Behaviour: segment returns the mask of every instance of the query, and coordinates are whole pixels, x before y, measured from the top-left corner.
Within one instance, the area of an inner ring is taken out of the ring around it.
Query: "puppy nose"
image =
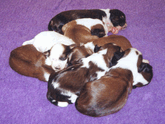
[[[51,101],[54,100],[51,96],[50,93],[47,93],[47,99]]]

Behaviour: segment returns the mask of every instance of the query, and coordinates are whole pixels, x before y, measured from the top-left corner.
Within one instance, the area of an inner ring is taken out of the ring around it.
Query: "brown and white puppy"
[[[96,53],[94,53],[86,58],[82,58],[80,64],[77,64],[69,67],[57,73],[52,74],[49,79],[48,83],[48,87],[47,98],[50,102],[56,105],[61,107],[65,107],[69,104],[75,103],[76,99],[85,83],[91,81],[98,79],[105,74],[105,72],[109,70],[110,67],[116,64],[117,60],[121,58],[123,54],[123,52],[121,52],[120,47],[117,46],[110,43],[105,45]]]
[[[87,10],[71,10],[62,12],[58,14],[50,20],[48,27],[49,30],[53,31],[53,30],[62,34],[63,34],[62,29],[63,25],[64,25],[69,22],[73,20],[79,19],[82,18],[86,18],[99,19],[104,22],[108,29],[108,31],[110,31],[115,34],[117,34],[119,30],[120,30],[126,27],[127,26],[126,22],[126,18],[124,13],[121,11],[117,9],[111,9],[113,10],[107,9],[91,9]]]
[[[127,100],[128,96],[131,92],[132,88],[133,78],[131,71],[126,69],[118,68],[117,69],[113,69],[108,72],[98,80],[86,83],[85,85],[82,89],[80,93],[80,96],[78,97],[75,105],[77,110],[81,113],[86,115],[96,117],[105,116],[116,112],[123,108]]]
[[[49,51],[49,53],[50,53],[45,62],[46,64],[50,66],[56,71],[57,71],[61,70],[67,66],[67,58],[70,52],[70,46],[74,46],[75,42],[73,42],[73,40],[65,36],[53,31],[43,31],[35,36],[32,40],[26,41],[23,44],[23,46],[28,44],[32,44],[38,51],[43,53]]]
[[[79,97],[76,102],[76,106],[77,110],[83,114],[95,117],[105,116],[116,112],[123,108],[132,89],[132,85],[136,85],[140,82],[142,85],[146,85],[148,82],[142,75],[142,74],[138,72],[140,66],[140,71],[141,69],[142,57],[141,52],[134,48],[129,48],[131,49],[126,50],[124,56],[119,60],[118,60],[117,64],[110,69],[107,73],[98,80],[93,81],[86,83],[81,92],[80,93]]]
[[[102,21],[98,19],[84,18],[82,19],[77,19],[70,22],[66,24],[62,27],[62,30],[65,36],[69,37],[71,39],[77,44],[82,44],[83,42],[83,44],[94,40],[104,36],[107,36],[108,30],[106,26],[105,27]]]
[[[84,45],[85,47],[89,49],[94,50],[95,46],[97,45],[99,47],[104,45],[108,43],[113,43],[117,45],[118,46],[120,46],[123,51],[128,50],[126,49],[132,48],[132,46],[130,42],[126,37],[119,35],[108,35],[110,36],[100,38],[92,41],[85,44]]]
[[[9,63],[11,68],[18,73],[23,75],[37,78],[42,81],[48,81],[50,74],[54,71],[52,67],[45,64],[46,56],[47,53],[42,53],[36,50],[36,48],[32,45],[24,45],[26,46],[22,46],[15,49],[10,53]]]

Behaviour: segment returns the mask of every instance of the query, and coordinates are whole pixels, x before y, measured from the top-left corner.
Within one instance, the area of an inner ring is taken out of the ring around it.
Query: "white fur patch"
[[[86,27],[90,30],[91,30],[91,27],[98,24],[102,25],[104,27],[105,33],[106,35],[108,32],[108,30],[106,26],[104,25],[102,21],[98,19],[86,18],[80,18],[82,19],[77,19],[75,20],[77,24],[82,25]]]
[[[86,27],[91,30],[91,27],[95,25],[99,24],[103,25],[102,21],[98,19],[87,18],[83,18],[81,19],[76,19],[77,24],[82,25]]]
[[[106,24],[110,24],[111,23],[110,18],[110,9],[100,9],[106,13],[106,17],[103,17],[103,22]]]
[[[65,45],[70,45],[75,43],[69,38],[56,32],[52,31],[44,31],[40,33],[35,36],[32,40],[26,41],[21,45],[33,44],[36,49],[40,52],[45,52],[51,49],[51,48],[54,44],[61,43]]]
[[[68,106],[68,102],[59,102],[58,100],[58,106],[61,107],[67,107]]]
[[[101,78],[103,76],[104,76],[107,71],[108,70],[104,71],[98,71],[96,72],[97,76],[97,80]]]
[[[59,83],[55,82],[52,83],[54,89],[58,88],[60,85]]]
[[[66,91],[61,93],[61,94],[67,96],[71,97],[69,99],[72,103],[76,103],[75,102],[78,96],[73,93],[69,91],[64,90]]]
[[[87,49],[93,50],[91,51],[94,52],[95,44],[94,46],[93,42],[89,42],[85,44],[84,43],[84,47]]]
[[[107,68],[105,61],[103,57],[103,55],[107,53],[107,49],[103,49],[105,50],[102,50],[96,53],[94,53],[90,56],[86,58],[84,58],[82,59],[83,65],[80,67],[84,67],[89,68],[89,63],[90,61],[97,65],[99,67],[104,70],[108,70],[108,66]]]
[[[44,72],[44,77],[47,82],[49,79],[50,74],[46,72]]]

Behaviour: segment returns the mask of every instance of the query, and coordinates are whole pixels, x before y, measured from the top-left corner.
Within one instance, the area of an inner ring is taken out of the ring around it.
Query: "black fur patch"
[[[126,52],[122,52],[119,51],[115,52],[113,57],[110,63],[110,67],[111,67],[117,64],[117,61],[123,57],[125,53]]]

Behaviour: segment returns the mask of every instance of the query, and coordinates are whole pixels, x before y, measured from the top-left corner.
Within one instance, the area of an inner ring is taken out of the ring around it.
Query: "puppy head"
[[[115,68],[120,67],[120,68],[124,68],[129,70],[132,71],[133,75],[133,80],[134,80],[133,84],[133,88],[139,87],[149,84],[149,83],[151,80],[153,74],[152,73],[152,68],[148,63],[144,63],[143,61],[143,57],[141,52],[134,48],[131,48],[126,50],[124,55],[123,58],[118,61],[118,63]]]
[[[110,11],[110,19],[114,27],[120,26],[124,28],[126,28],[126,19],[125,14],[121,11],[117,9],[113,9],[111,10]]]
[[[133,88],[140,87],[147,85],[151,82],[153,76],[153,72],[152,67],[149,63],[141,62],[140,66],[138,67],[138,71],[143,77],[143,78],[147,81],[149,82],[147,84],[143,84],[143,82],[138,82],[135,86],[134,84]]]
[[[67,59],[70,53],[71,53],[71,49],[75,46],[73,45],[67,46],[59,43],[57,44],[55,44],[49,51],[45,52],[45,55],[47,55],[47,58],[45,62],[47,65],[51,65],[54,70],[57,71],[61,70],[66,67],[67,63]]]

